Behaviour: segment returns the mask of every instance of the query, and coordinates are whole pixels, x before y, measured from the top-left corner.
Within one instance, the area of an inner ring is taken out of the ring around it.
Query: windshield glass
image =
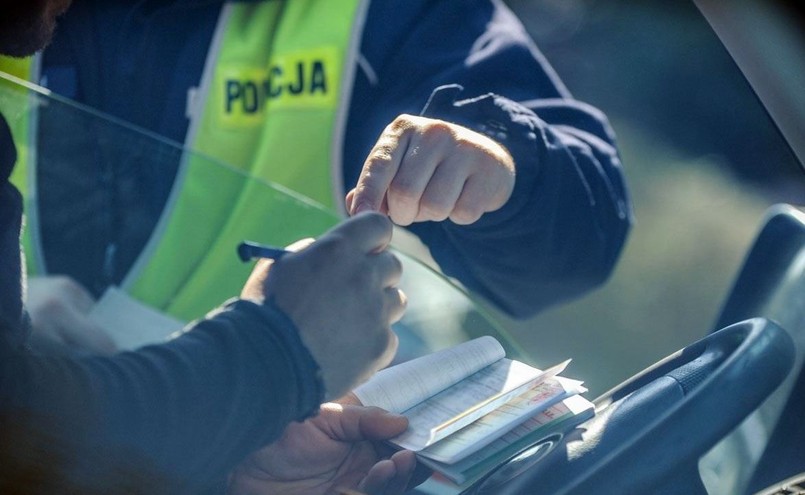
[[[573,356],[572,373],[585,379],[594,397],[647,366],[711,332],[722,303],[769,206],[783,202],[802,206],[805,202],[805,173],[745,78],[704,17],[692,2],[624,2],[512,0],[508,1],[575,98],[597,106],[609,117],[616,132],[635,213],[635,223],[613,276],[601,289],[578,301],[548,311],[527,322],[506,322],[517,339],[540,363]],[[783,57],[773,66],[785,66]]]
[[[88,288],[95,279],[104,282],[99,302],[93,310],[93,318],[107,330],[121,348],[134,348],[164,339],[226,300],[238,295],[253,265],[239,260],[236,248],[244,240],[283,247],[302,238],[317,237],[339,221],[338,215],[295,192],[257,178],[157,136],[71,102],[22,81],[0,73],[0,109],[12,129],[19,156],[12,180],[26,197],[26,227],[23,235],[29,274],[64,273],[88,277]],[[401,286],[408,296],[409,306],[402,320],[393,326],[400,338],[398,362],[435,351],[481,335],[495,335],[512,356],[522,353],[506,331],[469,298],[467,294],[431,268],[398,250],[404,266]],[[224,216],[212,204],[208,189],[187,187],[156,191],[131,178],[143,169],[175,176],[178,184],[193,184],[198,177],[215,184],[215,195],[250,207],[237,207]],[[141,209],[125,207],[133,201],[164,211],[154,226],[133,213]],[[79,181],[81,173],[94,174],[98,181]],[[169,238],[178,242],[160,243]]]
[[[805,212],[805,168],[794,152],[803,144],[787,142],[765,99],[769,93],[802,106],[801,86],[773,70],[803,63],[785,59],[797,50],[779,49],[767,63],[771,76],[761,82],[774,86],[770,93],[752,87],[715,31],[694,2],[562,0],[503,0],[519,17],[541,53],[580,106],[597,115],[599,109],[613,127],[635,220],[612,275],[597,289],[526,319],[513,319],[442,275],[419,238],[400,227],[392,243],[404,266],[401,287],[408,297],[408,310],[394,328],[401,340],[397,363],[485,335],[497,336],[509,355],[543,368],[571,359],[565,375],[583,380],[591,400],[647,367],[715,331],[719,314],[746,256],[772,205],[787,203]],[[26,225],[23,238],[29,275],[57,273],[72,276],[99,299],[91,317],[110,333],[118,346],[127,350],[172,337],[188,323],[238,294],[253,265],[239,261],[235,248],[244,240],[282,247],[304,238],[317,237],[339,222],[341,215],[291,189],[254,177],[245,171],[170,140],[0,73],[0,111],[13,131],[19,157],[12,179],[25,196]],[[745,38],[774,43],[771,23],[760,23]],[[358,61],[369,85],[376,83],[374,68],[364,59]],[[735,477],[723,486],[739,487],[742,457],[735,457]],[[505,272],[503,286],[523,288],[522,281]],[[761,451],[756,437],[748,436],[746,450]],[[506,133],[492,125],[483,132],[506,139]],[[248,104],[243,92],[243,108],[259,106],[257,96]],[[705,466],[716,472],[722,465],[715,461]],[[572,258],[574,267],[587,260]]]
[[[573,96],[603,110],[616,131],[636,220],[614,274],[600,290],[526,320],[514,320],[477,300],[471,300],[461,288],[434,273],[432,265],[412,261],[427,258],[427,252],[400,229],[394,241],[405,257],[407,278],[428,280],[426,287],[408,289],[410,307],[399,327],[429,325],[431,330],[418,332],[409,356],[485,333],[499,334],[510,350],[543,367],[572,357],[569,373],[583,378],[592,398],[710,331],[723,299],[769,206],[776,203],[802,204],[805,197],[805,174],[761,103],[708,23],[693,3],[642,2],[638,6],[621,2],[508,0]],[[32,271],[72,272],[99,297],[110,283],[184,322],[200,316],[227,297],[235,295],[250,269],[233,254],[238,241],[245,240],[284,245],[304,237],[316,237],[340,217],[294,191],[258,179],[163,138],[45,92],[29,89],[18,81],[2,85],[3,111],[15,131],[22,161],[32,165],[15,169],[15,182],[28,193],[27,260]],[[151,233],[172,232],[168,214],[134,217],[132,203],[145,203],[150,210],[182,211],[172,218],[195,218],[196,231],[173,233],[185,237],[181,252],[156,254],[158,282],[126,275],[128,267],[142,266],[157,240]],[[204,191],[191,191],[179,198],[170,185],[175,177],[185,180],[195,175],[211,177],[219,187],[215,194],[237,198],[242,190],[266,206],[262,213],[235,208],[231,216],[216,218]],[[196,271],[193,259],[202,251],[232,253],[227,266],[204,265]],[[232,218],[260,215],[264,230],[250,231]],[[66,193],[88,183],[77,179],[83,172],[100,177],[84,194]],[[63,238],[49,237],[42,232],[62,232]],[[72,244],[72,252],[61,252],[64,244]],[[87,230],[60,227],[80,225]],[[153,187],[160,179],[167,187]],[[93,280],[79,278],[89,272]]]

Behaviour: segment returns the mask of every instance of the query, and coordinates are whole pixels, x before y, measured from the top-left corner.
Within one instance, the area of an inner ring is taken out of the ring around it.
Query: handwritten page
[[[471,375],[462,381],[403,412],[409,421],[409,427],[403,434],[391,440],[396,445],[414,451],[418,451],[436,442],[467,425],[522,393],[535,380],[542,375],[542,371],[524,363],[504,358]]]
[[[567,430],[593,416],[593,404],[579,395],[573,395],[526,420],[482,449],[453,464],[442,463],[426,458],[420,458],[423,463],[440,472],[454,482],[466,487],[496,467],[516,453],[554,432]]]
[[[485,336],[424,356],[408,361],[380,371],[368,381],[353,391],[363,405],[379,407],[395,413],[401,413],[413,407],[417,404],[499,360],[505,357],[505,351],[498,341],[492,337]]]
[[[585,390],[579,381],[558,377],[532,384],[526,392],[451,435],[421,451],[420,455],[445,463],[454,463],[477,451],[530,417],[573,395],[581,393]]]

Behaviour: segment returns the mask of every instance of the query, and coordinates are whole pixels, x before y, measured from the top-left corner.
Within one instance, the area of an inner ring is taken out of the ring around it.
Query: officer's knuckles
[[[398,137],[407,132],[417,128],[422,123],[423,119],[419,117],[408,114],[400,114],[384,129],[384,134]]]
[[[362,177],[365,180],[368,175],[382,173],[390,167],[394,152],[398,149],[399,137],[395,135],[384,135],[378,141],[371,151],[367,159],[363,170]]]
[[[422,193],[421,189],[416,185],[416,181],[412,177],[399,175],[392,181],[388,192],[390,200],[405,204],[413,204],[418,203]]]
[[[441,221],[447,219],[452,211],[454,204],[451,200],[450,202],[447,197],[443,195],[425,195],[422,199],[419,205],[419,211],[418,220],[423,221]]]
[[[444,120],[434,118],[419,116],[410,116],[410,120],[420,134],[425,135],[454,134],[456,125]]]
[[[419,209],[419,204],[421,197],[422,191],[414,187],[411,183],[404,181],[395,181],[391,185],[387,194],[389,210],[389,214],[394,222],[399,224],[402,221],[410,221],[415,216]]]

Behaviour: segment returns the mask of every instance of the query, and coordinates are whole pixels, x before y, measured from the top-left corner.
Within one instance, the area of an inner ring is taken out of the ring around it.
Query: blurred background
[[[612,279],[601,289],[576,302],[550,310],[528,321],[514,321],[496,315],[537,365],[546,366],[569,357],[574,359],[566,375],[584,379],[592,399],[650,364],[708,334],[769,206],[780,201],[805,205],[805,174],[745,79],[695,5],[686,1],[507,0],[574,96],[606,112],[616,132],[637,220]]]

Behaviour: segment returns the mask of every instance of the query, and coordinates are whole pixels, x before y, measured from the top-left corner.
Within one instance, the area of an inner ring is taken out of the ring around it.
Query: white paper
[[[368,381],[355,389],[354,393],[364,406],[376,406],[395,413],[400,413],[406,410],[504,357],[506,352],[497,340],[489,336],[485,336],[381,370]]]
[[[552,431],[562,431],[588,419],[593,415],[593,404],[579,395],[573,395],[531,417],[481,449],[453,464],[442,463],[425,457],[418,457],[422,463],[440,472],[454,482],[460,484],[464,488],[503,462],[512,455]]]
[[[534,415],[549,408],[572,395],[580,393],[581,389],[577,382],[560,378],[554,378],[532,384],[526,392],[462,429],[421,451],[420,455],[445,463],[454,463],[477,451]]]
[[[421,450],[469,424],[522,393],[543,372],[524,363],[507,359],[501,359],[453,386],[403,412],[409,421],[408,429],[401,435],[390,441],[403,448],[415,451]]]
[[[122,290],[116,287],[109,287],[97,302],[88,317],[103,328],[120,350],[133,350],[144,345],[162,342],[185,326],[184,322],[163,313],[136,300]]]

